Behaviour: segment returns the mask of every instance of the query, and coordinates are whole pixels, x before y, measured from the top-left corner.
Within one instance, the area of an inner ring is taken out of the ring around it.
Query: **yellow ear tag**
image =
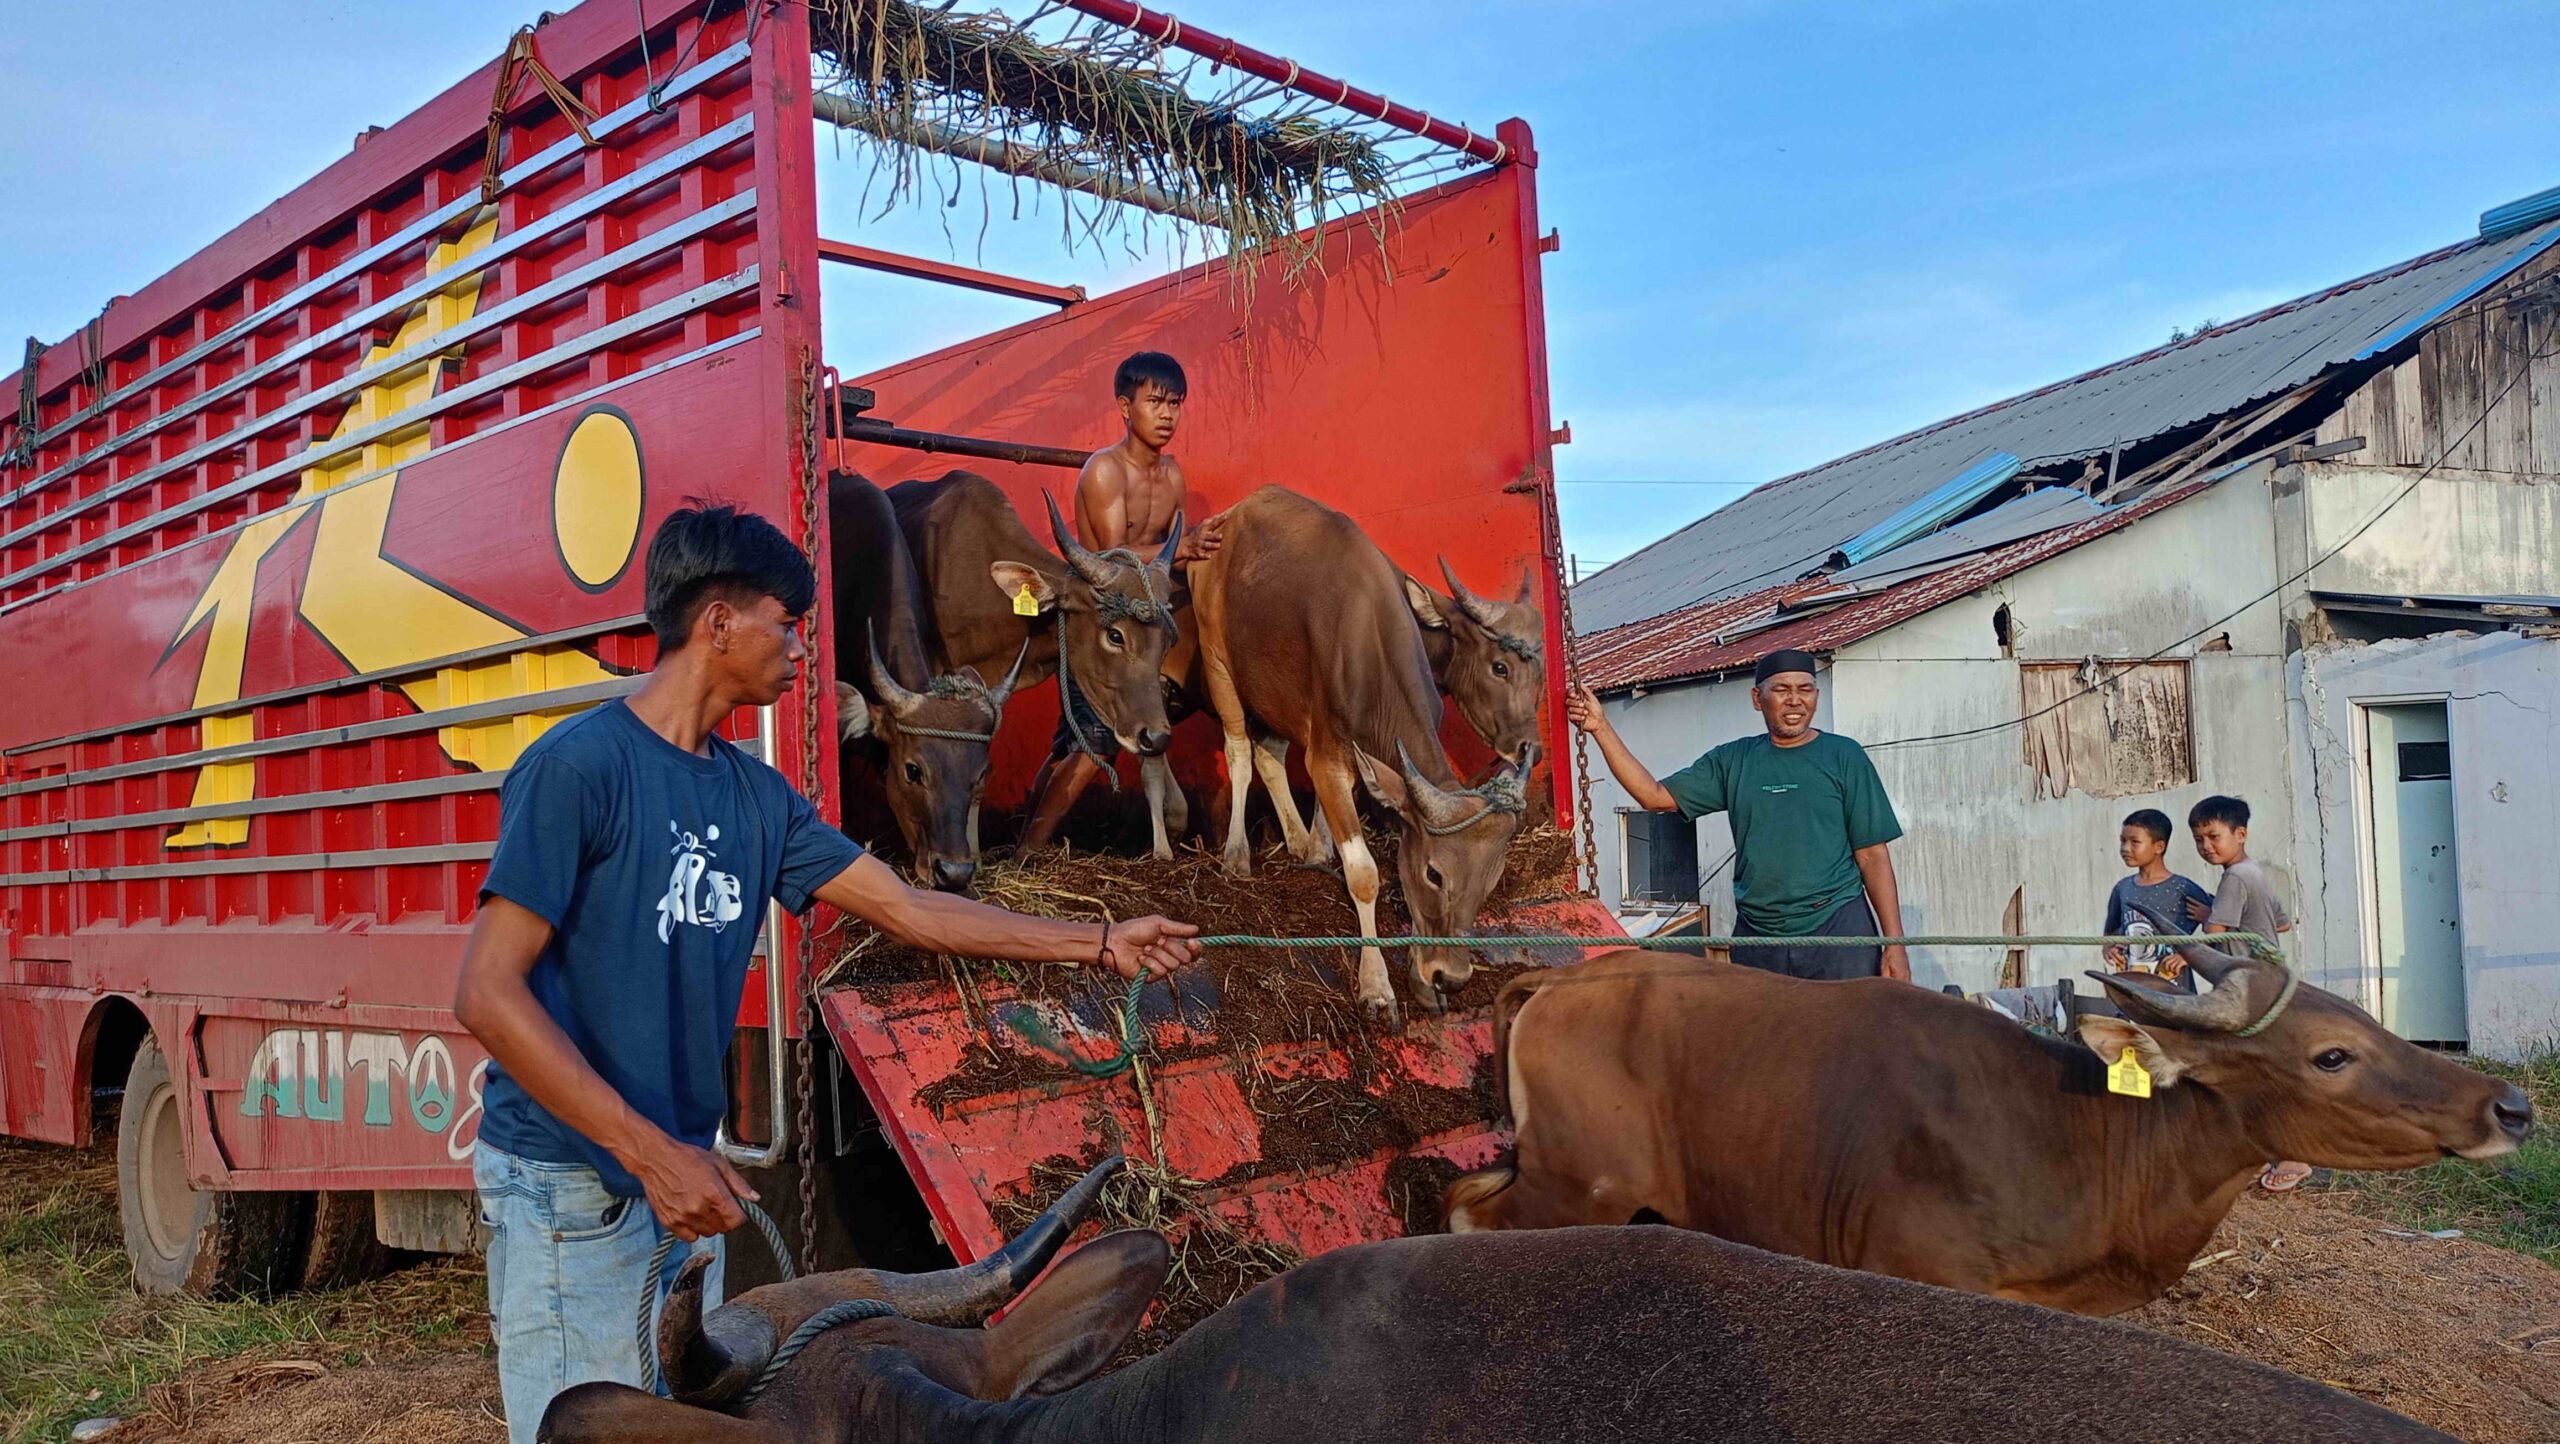
[[[1035,617],[1041,612],[1031,585],[1025,584],[1013,599],[1012,608],[1014,614],[1026,617]]]
[[[2107,1068],[2107,1087],[2111,1093],[2140,1098],[2149,1098],[2153,1092],[2153,1077],[2143,1065],[2135,1048],[2129,1044],[2124,1049],[2118,1060]]]

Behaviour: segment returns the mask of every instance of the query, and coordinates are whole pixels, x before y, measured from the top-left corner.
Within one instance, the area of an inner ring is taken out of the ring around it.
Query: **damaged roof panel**
[[[2229,468],[2076,522],[2011,541],[1978,555],[1959,557],[1910,578],[1797,619],[1783,615],[1791,607],[1820,605],[1825,594],[1845,590],[1837,576],[1784,583],[1737,596],[1696,603],[1663,615],[1582,635],[1577,645],[1583,683],[1604,692],[1697,679],[1747,668],[1771,651],[1790,648],[1823,654],[1968,594],[2044,560],[2118,530],[2209,487],[2237,468]]]
[[[1842,543],[1891,517],[1993,451],[2013,452],[2030,466],[2100,454],[2237,409],[2392,345],[2560,241],[2560,222],[2495,240],[2470,240],[2109,366],[1943,422],[1759,487],[1682,530],[1583,580],[1572,593],[1576,619],[1586,635],[1800,577]]]

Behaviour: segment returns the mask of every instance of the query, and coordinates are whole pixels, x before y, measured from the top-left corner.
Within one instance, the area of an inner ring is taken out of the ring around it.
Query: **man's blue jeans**
[[[663,1234],[645,1199],[624,1199],[607,1192],[594,1168],[535,1161],[508,1154],[481,1142],[473,1158],[482,1224],[489,1230],[488,1283],[503,1399],[512,1444],[533,1444],[544,1412],[555,1395],[579,1383],[602,1380],[638,1386],[642,1382],[636,1316],[649,1260]],[[705,1308],[719,1302],[723,1268],[719,1239],[675,1247],[653,1289],[659,1305],[690,1252],[704,1249],[715,1256],[706,1281]]]

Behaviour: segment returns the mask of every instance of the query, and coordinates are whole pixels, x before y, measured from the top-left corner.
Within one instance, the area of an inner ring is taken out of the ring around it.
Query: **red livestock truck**
[[[143,288],[0,384],[0,586],[0,1130],[24,1138],[87,1145],[115,1119],[126,1241],[143,1288],[216,1290],[350,1278],[385,1244],[452,1251],[471,1246],[469,1171],[485,1058],[448,1008],[508,765],[547,725],[633,688],[652,659],[636,558],[656,522],[700,482],[781,522],[829,567],[822,486],[835,464],[890,482],[971,457],[1032,520],[1072,483],[1074,450],[1104,443],[1112,365],[1137,348],[1185,357],[1199,401],[1181,443],[1198,512],[1279,480],[1345,509],[1418,576],[1442,556],[1478,591],[1527,582],[1562,657],[1544,350],[1534,148],[1522,121],[1481,134],[1119,0],[1073,0],[1067,38],[883,0],[598,0],[520,32],[502,56]],[[773,916],[737,1024],[727,1153],[748,1167],[800,1251],[830,1263],[988,1250],[1006,1212],[1060,1163],[1126,1147],[1205,1187],[1205,1207],[1305,1252],[1401,1229],[1385,1176],[1405,1157],[1473,1166],[1490,1152],[1482,1010],[1417,1023],[1353,1070],[1337,1039],[1219,1048],[1216,1012],[1148,1006],[1162,1058],[1146,1088],[1065,1073],[974,1090],[949,1085],[989,1043],[986,987],[953,973],[816,989],[833,933]],[[1205,221],[1263,260],[1251,285],[1220,259],[1099,297],[821,237],[815,131],[829,124],[1116,205]],[[899,25],[1057,65],[1101,65],[1160,88],[1206,73],[1228,88],[1185,115],[1231,155],[1267,161],[1314,132],[1367,138],[1352,204],[1278,186],[1292,236],[1243,226],[1204,148],[1177,171],[1105,144],[1043,146],[889,107],[881,70],[961,85],[897,44]],[[1055,313],[839,384],[828,369],[818,293],[837,262],[1047,301]],[[1252,1094],[1275,1077],[1385,1095],[1424,1086],[1461,1101],[1390,1146],[1273,1158]],[[838,815],[833,699],[818,666],[799,690],[731,730]],[[987,802],[1018,802],[1049,738],[1053,687],[1012,708]],[[1567,900],[1493,922],[1513,929],[1606,928],[1596,907]],[[1196,783],[1214,746],[1197,722],[1181,745]],[[1485,757],[1452,712],[1452,753]],[[822,612],[811,623],[819,658],[839,644]]]

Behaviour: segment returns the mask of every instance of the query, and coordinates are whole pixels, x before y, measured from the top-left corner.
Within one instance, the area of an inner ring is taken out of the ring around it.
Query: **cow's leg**
[[[1222,724],[1227,781],[1227,828],[1222,854],[1223,870],[1228,876],[1242,878],[1251,876],[1251,861],[1245,830],[1252,762],[1248,714],[1235,683],[1224,643],[1222,617],[1212,608],[1195,608],[1202,622],[1201,667],[1210,701]]]
[[[1351,767],[1346,761],[1310,756],[1310,766],[1319,805],[1340,843],[1344,881],[1353,900],[1361,936],[1376,936],[1376,904],[1381,876],[1358,823],[1352,791]],[[1400,1014],[1381,949],[1364,945],[1359,954],[1357,997],[1370,1022],[1391,1029],[1400,1027]]]
[[[1321,866],[1330,866],[1336,858],[1337,849],[1328,818],[1319,810],[1314,819],[1310,834],[1310,856],[1305,860]]]
[[[1299,811],[1287,776],[1286,759],[1289,743],[1286,738],[1264,734],[1254,737],[1253,761],[1283,830],[1285,844],[1291,856],[1301,861],[1309,860],[1309,831]]]
[[[1165,758],[1159,756],[1141,759],[1141,772],[1149,809],[1153,843],[1153,856],[1160,860],[1171,860],[1173,856],[1168,829],[1179,830],[1184,825],[1169,816],[1182,808],[1181,790]]]

